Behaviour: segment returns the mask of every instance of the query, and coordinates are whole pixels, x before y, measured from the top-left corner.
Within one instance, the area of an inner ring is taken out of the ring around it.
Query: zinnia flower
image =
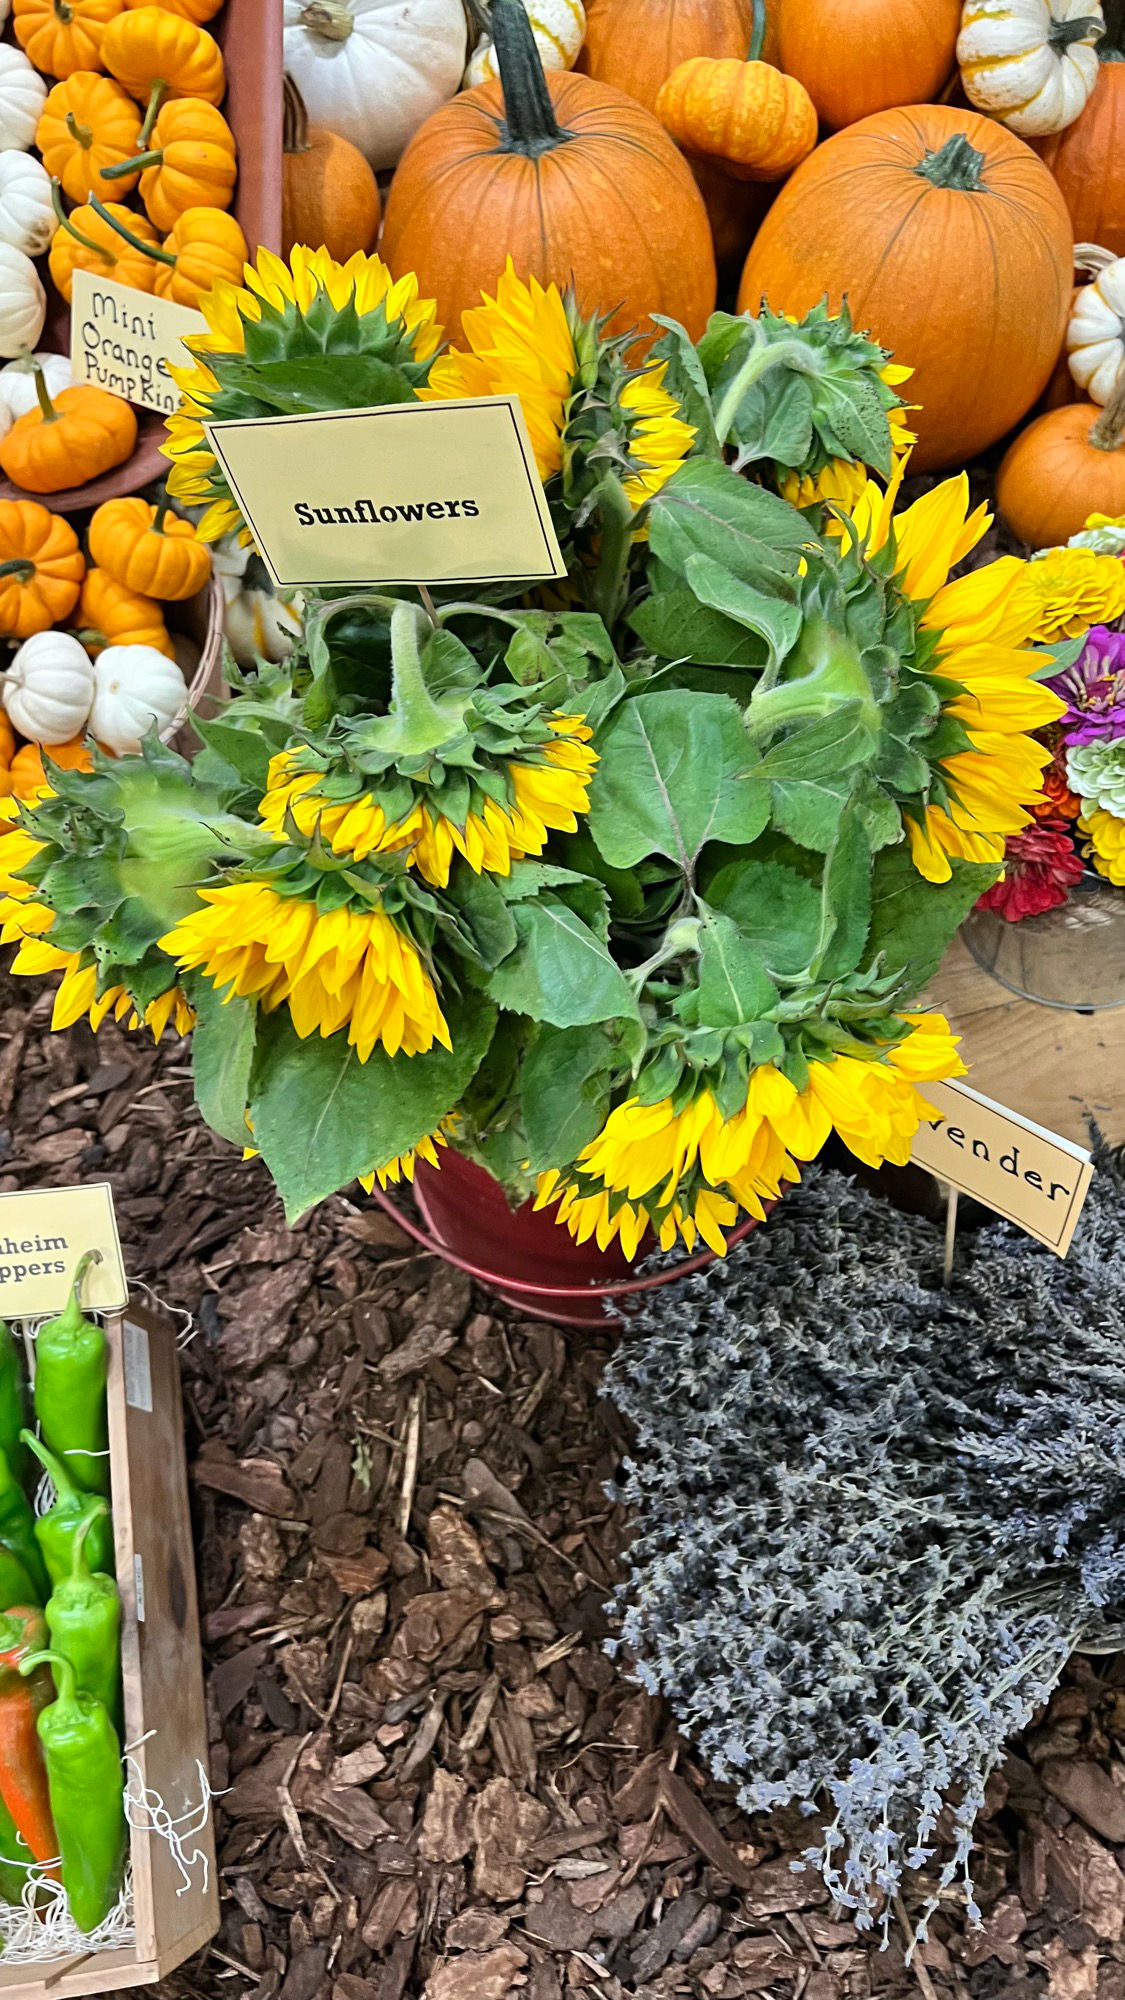
[[[1065,823],[1041,822],[1012,836],[1006,845],[1003,877],[981,896],[976,907],[998,913],[1008,922],[1018,922],[1067,903],[1071,888],[1083,877],[1083,864]]]
[[[1125,634],[1098,625],[1089,632],[1083,652],[1075,663],[1046,683],[1068,704],[1060,724],[1069,744],[1080,745],[1099,740],[1110,740],[1125,735]]]
[[[1052,549],[1022,566],[1022,587],[1031,608],[1029,635],[1037,643],[1048,643],[1062,637],[1076,637],[1096,624],[1111,624],[1125,613],[1125,564],[1114,556],[1079,547]]]
[[[1111,741],[1096,740],[1085,744],[1068,746],[1066,753],[1066,768],[1069,785],[1082,799],[1084,816],[1088,818],[1092,808],[1099,808],[1118,818],[1125,818],[1125,739],[1118,738]]]
[[[391,1057],[401,1050],[407,1056],[428,1051],[436,1040],[450,1048],[449,1032],[433,985],[414,943],[382,910],[343,905],[325,913],[303,896],[285,897],[265,881],[251,880],[200,891],[200,905],[160,940],[160,948],[185,968],[200,969],[216,988],[256,999],[267,1013],[286,1002],[296,1033],[303,1039],[318,1032],[323,1039],[345,1025],[361,1062],[368,1060],[378,1042]]]
[[[679,1236],[690,1251],[699,1237],[720,1256],[740,1209],[762,1220],[766,1201],[776,1200],[784,1182],[800,1179],[797,1161],[815,1158],[834,1128],[853,1154],[871,1165],[907,1162],[918,1125],[938,1116],[915,1087],[917,1083],[965,1073],[947,1024],[941,1015],[906,1016],[911,1031],[901,1043],[863,1059],[847,1054],[809,1064],[808,1084],[801,1093],[775,1066],[762,1064],[751,1073],[744,1109],[725,1119],[707,1087],[680,1109],[669,1097],[647,1106],[634,1096],[612,1110],[601,1131],[572,1166],[540,1175],[535,1206],[558,1206],[557,1216],[579,1243],[593,1237],[603,1250],[617,1236],[627,1256],[634,1256],[647,1230],[653,1228],[663,1249],[671,1248]]]
[[[1082,817],[1079,830],[1087,837],[1084,851],[1097,872],[1116,886],[1125,887],[1125,820],[1100,809],[1095,809]]]

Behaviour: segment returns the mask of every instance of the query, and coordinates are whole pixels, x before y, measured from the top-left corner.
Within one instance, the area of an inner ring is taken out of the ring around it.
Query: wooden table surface
[[[1087,1114],[1092,1114],[1110,1143],[1125,1144],[1125,1006],[1085,1016],[1018,999],[976,964],[958,936],[928,990],[925,1003],[943,1010],[961,1039],[961,1053],[970,1070],[966,1081],[981,1093],[1082,1146],[1089,1144]]]

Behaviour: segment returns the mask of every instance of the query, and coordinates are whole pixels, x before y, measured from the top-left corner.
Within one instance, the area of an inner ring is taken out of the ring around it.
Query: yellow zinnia
[[[1125,565],[1120,558],[1081,547],[1053,549],[1021,566],[1021,589],[1029,603],[1029,635],[1035,643],[1048,643],[1066,637],[1079,637],[1095,624],[1112,625],[1125,613]]]
[[[257,1000],[267,1013],[285,1002],[298,1037],[328,1036],[344,1025],[362,1063],[380,1043],[389,1055],[425,1053],[436,1040],[450,1047],[449,1032],[431,980],[412,941],[381,910],[343,906],[324,914],[309,899],[282,896],[266,882],[246,881],[200,892],[200,905],[160,940],[160,948],[185,968],[198,969],[217,988]]]
[[[1102,808],[1096,808],[1079,819],[1079,829],[1086,837],[1084,852],[1098,873],[1116,886],[1125,887],[1125,822]]]

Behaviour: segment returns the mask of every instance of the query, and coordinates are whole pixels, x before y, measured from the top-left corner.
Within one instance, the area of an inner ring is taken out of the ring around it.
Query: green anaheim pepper
[[[25,1676],[43,1664],[50,1665],[58,1696],[39,1713],[37,1730],[46,1768],[51,1810],[57,1835],[63,1885],[74,1921],[82,1932],[93,1932],[113,1908],[121,1883],[127,1846],[127,1830],[124,1807],[124,1777],[119,1740],[104,1706],[96,1697],[78,1691],[73,1666],[58,1652],[46,1651],[30,1655],[19,1667]]]
[[[102,1328],[84,1315],[81,1304],[82,1287],[89,1265],[100,1260],[100,1251],[85,1252],[77,1264],[68,1302],[59,1316],[40,1327],[35,1344],[34,1404],[42,1436],[48,1448],[63,1460],[74,1482],[83,1489],[104,1494],[109,1492],[108,1436],[106,1391],[108,1347]]]

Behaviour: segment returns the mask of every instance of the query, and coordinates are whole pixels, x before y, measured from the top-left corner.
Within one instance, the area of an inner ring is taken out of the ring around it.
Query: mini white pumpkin
[[[558,71],[571,69],[582,47],[586,30],[586,18],[582,0],[523,0],[545,71]],[[465,86],[470,87],[498,78],[498,67],[491,38],[486,33],[479,41],[464,75]]]
[[[7,242],[30,257],[39,256],[48,248],[58,224],[51,197],[51,179],[40,160],[29,153],[9,151],[0,154],[0,241]]]
[[[11,150],[25,151],[32,144],[47,91],[46,84],[21,49],[8,44],[0,44],[0,152]]]
[[[89,725],[97,741],[117,754],[136,751],[154,723],[161,734],[172,727],[185,708],[188,687],[178,665],[151,646],[140,644],[106,647],[93,664],[94,692]]]
[[[419,125],[458,91],[466,59],[466,28],[462,0],[284,0],[284,65],[300,90],[311,123],[331,130],[359,147],[375,170],[394,166]]]
[[[46,314],[46,294],[34,265],[25,254],[6,243],[0,241],[0,357],[9,358],[35,346],[42,332]]]
[[[71,634],[50,629],[29,637],[15,652],[3,680],[2,700],[10,721],[20,733],[31,740],[47,746],[66,742],[83,730],[89,718],[94,695],[94,669],[83,647]]]
[[[225,602],[224,632],[234,658],[238,665],[251,668],[260,658],[277,664],[286,658],[303,631],[303,595],[299,592],[275,593],[260,557],[232,536],[221,541],[213,548],[213,567],[223,589]]]
[[[1067,332],[1068,361],[1071,375],[1092,401],[1104,407],[1111,399],[1125,363],[1125,258],[1118,258],[1097,246],[1079,244],[1075,251],[1075,267],[1093,274],[1094,281],[1080,291],[1071,311]]]
[[[64,389],[74,385],[69,356],[42,351],[35,354],[25,353],[6,363],[0,370],[0,405],[13,420],[38,406],[33,363],[37,362],[42,370],[48,396],[53,400]]]
[[[1106,32],[1100,0],[965,0],[957,51],[963,85],[970,102],[1024,138],[1057,132],[1072,124],[1084,109],[1097,81],[1099,63],[1095,45]]]

